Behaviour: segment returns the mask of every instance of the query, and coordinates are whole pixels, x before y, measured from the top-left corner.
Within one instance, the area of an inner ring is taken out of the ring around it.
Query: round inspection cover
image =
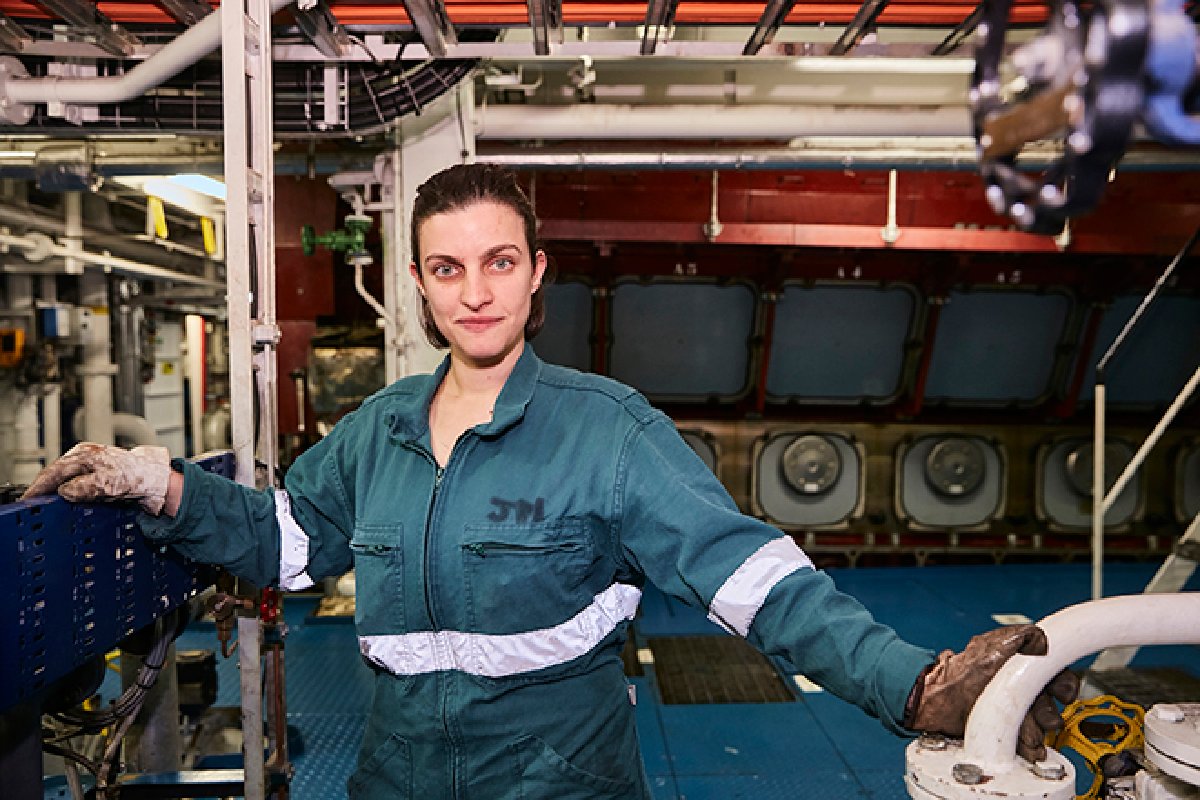
[[[934,491],[944,496],[959,497],[969,495],[980,487],[986,472],[986,462],[984,452],[977,442],[965,437],[948,437],[937,442],[930,450],[925,461],[925,474],[927,481]]]
[[[1066,456],[1065,466],[1069,485],[1081,496],[1091,498],[1093,493],[1094,444],[1086,441],[1071,449]],[[1106,443],[1104,449],[1104,482],[1106,490],[1114,485],[1117,479],[1130,461],[1129,453],[1117,443]]]
[[[837,483],[842,467],[842,459],[835,444],[826,436],[815,434],[800,435],[785,448],[781,460],[781,469],[787,485],[802,495],[817,495],[825,493]]]

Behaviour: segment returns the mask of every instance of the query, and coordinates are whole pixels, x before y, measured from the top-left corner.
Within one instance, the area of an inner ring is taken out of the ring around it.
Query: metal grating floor
[[[1089,672],[1088,679],[1105,693],[1118,697],[1125,701],[1147,708],[1158,703],[1200,702],[1200,678],[1179,669],[1162,667],[1137,669],[1127,668]]]
[[[653,655],[656,679],[662,701],[666,705],[793,702],[794,697],[770,662],[756,650],[740,639],[726,635],[722,636],[697,636],[653,637],[647,641]]]

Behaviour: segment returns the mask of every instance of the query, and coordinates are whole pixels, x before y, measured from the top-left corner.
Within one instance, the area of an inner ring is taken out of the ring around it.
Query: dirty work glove
[[[169,450],[159,446],[141,446],[128,450],[121,447],[84,442],[77,445],[39,473],[23,494],[21,499],[57,492],[71,502],[128,499],[137,500],[146,511],[155,515],[159,514],[164,504],[171,472]]]
[[[1034,624],[1001,627],[972,637],[961,654],[946,650],[918,678],[906,706],[905,723],[910,729],[963,737],[970,712],[979,695],[1007,660],[1014,654],[1035,656],[1047,654],[1048,642],[1044,632]],[[1047,731],[1061,729],[1063,725],[1060,713],[1052,700],[1068,703],[1074,700],[1079,691],[1079,680],[1073,673],[1064,670],[1039,694],[1022,722],[1018,737],[1017,753],[1031,762],[1044,760],[1046,753],[1044,743]]]

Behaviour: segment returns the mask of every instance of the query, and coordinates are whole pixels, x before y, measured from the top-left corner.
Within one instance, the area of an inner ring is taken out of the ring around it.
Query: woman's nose
[[[472,308],[478,308],[487,303],[491,298],[490,287],[486,278],[480,270],[467,269],[464,276],[461,299],[463,304]]]

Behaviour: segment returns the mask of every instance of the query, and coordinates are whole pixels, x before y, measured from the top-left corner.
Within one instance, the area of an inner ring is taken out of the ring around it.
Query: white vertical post
[[[400,142],[397,137],[397,144],[390,154],[376,162],[382,166],[382,191],[385,208],[381,214],[381,234],[384,240],[383,255],[384,347],[385,386],[408,374],[406,356],[410,340],[416,333],[412,328],[412,322],[400,305],[400,287],[404,284],[408,263],[403,256],[406,251],[406,218],[403,207],[403,165]]]
[[[227,185],[225,262],[227,267],[232,435],[238,482],[254,487],[256,457],[266,465],[268,485],[273,485],[277,460],[276,352],[279,336],[275,314],[274,269],[273,137],[270,8],[267,0],[231,0],[220,7],[225,120],[224,133],[225,180]],[[238,618],[241,674],[245,800],[261,800],[266,792],[262,735],[263,726],[261,641],[262,621],[254,616]],[[253,395],[258,394],[257,415]]]
[[[396,126],[396,148],[393,153],[395,192],[395,213],[392,226],[396,255],[396,304],[400,320],[406,320],[409,339],[404,365],[407,374],[433,372],[445,354],[429,345],[422,331],[420,301],[411,279],[406,274],[413,257],[413,242],[409,241],[408,229],[417,190],[422,183],[435,173],[452,164],[473,162],[475,151],[473,83],[468,79],[459,87],[443,95],[424,109],[420,117],[406,119]]]

